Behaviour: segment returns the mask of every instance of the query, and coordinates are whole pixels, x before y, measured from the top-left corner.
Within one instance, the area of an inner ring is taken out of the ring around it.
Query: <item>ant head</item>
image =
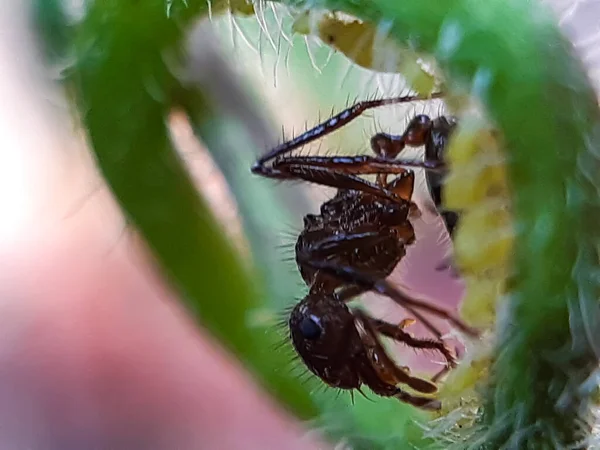
[[[361,383],[360,376],[353,364],[355,356],[364,352],[361,340],[355,325],[355,318],[346,305],[338,299],[330,295],[319,294],[319,295],[310,294],[295,307],[290,316],[289,323],[291,338],[295,348],[309,370],[331,386],[344,389],[351,389],[358,388]]]

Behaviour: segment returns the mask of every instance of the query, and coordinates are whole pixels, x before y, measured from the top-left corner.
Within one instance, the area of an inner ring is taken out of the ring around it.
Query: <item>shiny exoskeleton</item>
[[[311,259],[317,258],[341,265],[352,267],[366,275],[376,279],[386,278],[395,268],[406,252],[405,247],[415,241],[414,229],[408,219],[411,212],[416,213],[419,209],[410,200],[414,183],[414,172],[406,171],[395,179],[388,189],[399,196],[399,200],[395,201],[354,190],[339,189],[335,197],[321,205],[320,215],[307,215],[304,219],[304,228],[297,240],[296,247],[297,263],[302,276],[308,287],[315,284],[319,270],[302,260],[306,255]],[[335,287],[340,283],[339,278],[332,276],[328,283]],[[327,280],[318,280],[323,284]]]
[[[448,142],[457,124],[456,118],[449,116],[441,116],[433,119],[425,115],[417,115],[410,123],[408,129],[414,127],[423,133],[416,142],[424,146],[424,161],[430,164],[438,163],[438,170],[427,170],[425,175],[429,192],[438,212],[444,221],[449,234],[452,238],[459,219],[459,213],[455,211],[444,209],[443,192],[444,177],[448,174],[445,168],[445,154]],[[371,146],[376,153],[385,156],[397,155],[404,147],[403,137],[383,133],[379,133],[371,138]]]
[[[371,147],[376,156],[330,157],[287,155],[290,151],[339,128],[368,109],[383,105],[423,99],[419,97],[402,97],[396,99],[361,102],[292,140],[282,144],[257,161],[252,169],[255,174],[278,179],[298,179],[338,188],[337,195],[321,206],[320,215],[306,215],[303,228],[296,245],[296,260],[301,274],[310,292],[292,311],[289,321],[291,339],[296,350],[308,368],[329,385],[343,389],[359,389],[363,383],[378,395],[397,398],[421,408],[436,409],[440,407],[439,402],[426,396],[413,395],[402,390],[397,384],[404,384],[422,394],[431,394],[437,390],[434,382],[447,370],[455,365],[455,356],[442,339],[439,331],[422,313],[428,313],[447,319],[467,334],[474,336],[478,334],[450,312],[426,301],[410,297],[386,281],[415,239],[410,219],[420,213],[411,199],[414,187],[414,173],[406,167],[424,167],[436,175],[444,176],[443,147],[451,129],[449,120],[440,118],[433,121],[426,116],[416,116],[402,135],[377,134],[371,140]],[[418,339],[404,330],[409,321],[396,325],[371,317],[361,310],[348,308],[346,302],[369,290],[388,296],[406,309],[432,332],[434,339]],[[430,381],[411,376],[408,369],[399,366],[388,356],[380,342],[380,336],[385,336],[415,348],[436,350],[447,360],[446,368]],[[416,161],[398,160],[397,155],[407,146],[426,146],[435,160]],[[359,175],[377,174],[375,182],[370,182]],[[429,181],[433,194],[438,178],[432,177]]]
[[[430,135],[425,144],[425,159],[431,161],[438,161],[445,164],[445,153],[448,141],[457,124],[456,119],[452,117],[441,116],[433,120]],[[444,209],[443,184],[446,171],[439,172],[428,171],[426,175],[429,191],[436,207],[442,218],[451,237],[453,237],[454,231],[459,219],[459,213],[455,211]]]

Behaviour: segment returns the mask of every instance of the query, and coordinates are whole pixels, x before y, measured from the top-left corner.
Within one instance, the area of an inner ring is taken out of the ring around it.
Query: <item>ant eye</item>
[[[299,325],[299,329],[302,335],[305,339],[312,340],[316,340],[321,336],[322,330],[318,320],[312,316],[303,318]]]

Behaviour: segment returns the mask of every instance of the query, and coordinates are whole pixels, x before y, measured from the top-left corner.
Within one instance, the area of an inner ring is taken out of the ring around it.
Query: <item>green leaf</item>
[[[130,223],[145,239],[163,272],[180,292],[181,299],[198,321],[213,333],[251,369],[259,380],[302,418],[314,417],[317,411],[307,391],[290,371],[280,370],[287,365],[286,354],[271,351],[279,339],[271,330],[249,326],[252,314],[264,305],[259,295],[262,290],[254,272],[248,270],[230,244],[204,201],[197,193],[183,164],[174,150],[167,125],[168,114],[178,103],[178,96],[184,89],[174,74],[176,64],[185,61],[180,55],[184,44],[185,26],[201,9],[173,3],[167,15],[161,2],[141,3],[101,1],[89,3],[85,19],[73,31],[71,44],[77,61],[68,71],[65,84],[73,95],[101,171]],[[202,102],[203,94],[198,91],[196,107],[205,123],[220,121],[208,102]]]

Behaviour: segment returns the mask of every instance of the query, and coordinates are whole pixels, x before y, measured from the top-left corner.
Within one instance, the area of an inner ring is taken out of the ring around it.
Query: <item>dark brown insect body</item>
[[[371,147],[377,156],[335,157],[306,157],[284,156],[290,151],[340,127],[368,109],[386,104],[419,99],[412,97],[359,103],[300,136],[276,148],[256,163],[252,172],[271,178],[298,179],[339,188],[336,196],[322,205],[319,215],[308,214],[296,245],[296,260],[302,276],[311,291],[294,309],[289,319],[290,333],[294,347],[308,368],[330,386],[345,389],[359,389],[364,383],[381,396],[393,396],[419,407],[430,409],[440,408],[438,401],[404,392],[397,384],[405,384],[417,392],[431,394],[437,390],[434,382],[411,376],[408,369],[397,366],[387,354],[380,342],[380,334],[415,348],[437,350],[447,360],[447,368],[435,376],[434,380],[455,364],[454,355],[441,338],[441,333],[422,315],[422,311],[445,318],[469,335],[478,334],[447,311],[425,301],[409,297],[386,281],[416,237],[409,219],[420,212],[411,199],[414,186],[414,174],[407,166],[424,167],[443,175],[443,160],[408,161],[395,159],[405,146],[426,146],[431,155],[443,156],[443,147],[451,129],[449,120],[432,121],[426,116],[416,116],[401,136],[378,134],[371,139]],[[418,339],[403,330],[406,323],[398,325],[372,318],[360,310],[351,310],[345,303],[370,289],[388,296],[405,308],[434,334],[435,339]],[[372,183],[357,175],[377,174],[376,182]],[[431,178],[428,183],[435,188],[438,178]],[[395,175],[389,183],[388,175]]]
[[[448,142],[457,124],[456,119],[452,117],[442,116],[433,119],[424,115],[417,115],[408,126],[421,128],[422,134],[416,141],[425,147],[424,158],[426,162],[439,164],[439,171],[428,170],[425,175],[429,192],[438,212],[443,220],[450,235],[452,237],[459,218],[459,212],[443,209],[443,184],[447,171],[443,168],[445,164],[445,154]],[[397,155],[406,145],[401,136],[397,136],[384,133],[379,133],[371,138],[371,146],[377,154],[385,155]]]
[[[308,254],[311,259],[320,257],[338,265],[352,267],[375,279],[382,279],[390,275],[406,252],[405,246],[413,243],[415,239],[413,227],[408,220],[410,212],[417,210],[416,205],[407,200],[393,201],[355,190],[339,190],[336,196],[321,206],[320,215],[307,215],[304,220],[304,228],[298,238],[296,246],[297,263],[304,280],[309,287],[314,284],[319,270],[301,259]],[[414,177],[413,172],[406,172],[398,180],[397,186],[391,188],[392,192],[406,191],[405,197],[410,199]],[[333,277],[330,281],[332,287],[341,283],[338,277]]]
[[[438,161],[445,164],[445,153],[448,141],[457,124],[454,118],[441,116],[433,120],[430,136],[425,145],[425,159],[431,161]],[[455,211],[443,209],[443,182],[446,175],[445,171],[441,173],[430,172],[426,174],[429,191],[436,207],[442,218],[451,237],[453,236],[455,228],[459,219],[459,213]]]
[[[375,281],[387,278],[407,252],[405,247],[415,241],[414,231],[408,219],[417,209],[412,202],[401,197],[399,201],[392,201],[354,190],[339,190],[336,196],[322,205],[320,215],[307,215],[296,245],[297,262],[303,279],[310,288],[309,294],[292,312],[289,323],[294,346],[310,370],[331,386],[344,389],[358,389],[364,383],[380,396],[398,396],[403,400],[424,408],[436,408],[440,405],[434,400],[411,395],[400,390],[396,385],[403,383],[420,392],[433,394],[437,389],[433,382],[410,376],[406,369],[399,368],[386,354],[377,337],[377,325],[401,334],[405,341],[408,336],[419,345],[441,350],[453,364],[452,353],[439,341],[416,340],[396,326],[382,322],[376,322],[358,310],[351,311],[344,302],[367,290],[363,283],[349,281],[332,272],[315,267],[314,261],[325,261],[333,267],[348,267]],[[414,183],[414,173],[407,171],[396,179],[390,190],[410,198]]]

